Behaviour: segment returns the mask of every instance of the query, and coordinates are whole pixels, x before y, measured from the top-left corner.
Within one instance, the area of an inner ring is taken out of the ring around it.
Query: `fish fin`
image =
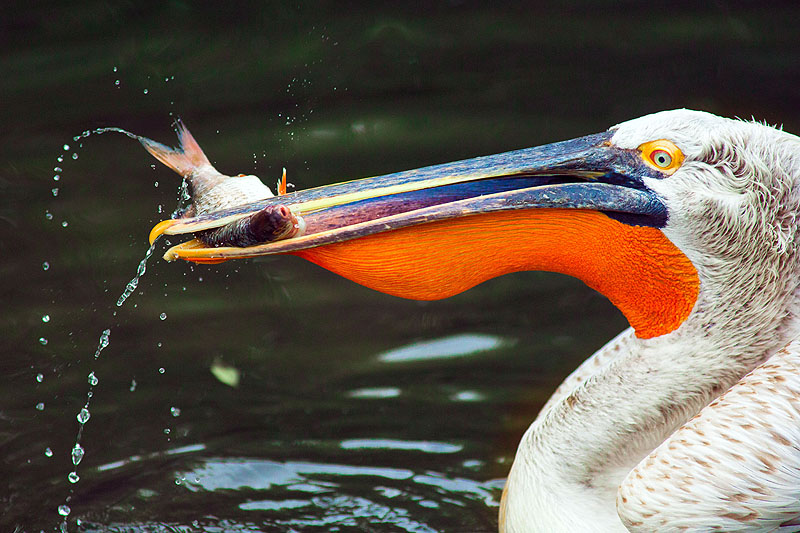
[[[177,120],[176,127],[181,148],[175,149],[144,137],[139,137],[140,142],[148,152],[161,162],[179,174],[186,176],[191,175],[197,168],[206,166],[213,167],[192,135],[182,122]]]
[[[285,166],[283,169],[282,176],[277,185],[278,195],[285,195],[287,192],[287,179],[287,174]]]

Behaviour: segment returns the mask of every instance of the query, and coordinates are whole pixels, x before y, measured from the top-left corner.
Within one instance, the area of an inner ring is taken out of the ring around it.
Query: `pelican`
[[[375,290],[407,298],[436,299],[456,294],[488,279],[513,271],[546,270],[575,276],[607,297],[626,317],[631,326],[590,357],[562,382],[522,437],[500,501],[499,530],[506,532],[800,531],[800,161],[800,138],[764,124],[730,119],[699,111],[671,110],[634,119],[597,134],[538,147],[290,193],[159,224],[150,235],[198,233],[232,224],[271,206],[285,206],[304,223],[304,233],[252,246],[207,245],[195,239],[173,247],[164,256],[206,263],[271,254],[294,254]]]

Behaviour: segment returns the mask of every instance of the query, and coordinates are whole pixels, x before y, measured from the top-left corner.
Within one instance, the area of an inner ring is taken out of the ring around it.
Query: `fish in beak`
[[[639,151],[612,146],[612,130],[553,144],[298,191],[164,221],[152,229],[151,243],[161,235],[194,234],[197,238],[170,248],[163,257],[205,263],[276,254],[294,254],[373,289],[398,296],[426,300],[448,297],[504,273],[526,270],[555,271],[575,276],[613,300],[635,327],[637,306],[625,305],[632,298],[646,298],[650,292],[628,291],[632,275],[643,275],[661,280],[664,260],[697,278],[691,263],[661,232],[669,216],[667,206],[646,186],[645,179],[665,177],[644,162]],[[242,246],[231,238],[203,239],[203,232],[218,232],[249,225],[248,220],[265,210],[283,213],[267,226],[268,242]],[[302,231],[271,231],[289,219],[302,222]],[[664,283],[651,283],[649,291],[665,291]],[[671,318],[677,325],[686,316]],[[688,315],[690,306],[677,314]]]

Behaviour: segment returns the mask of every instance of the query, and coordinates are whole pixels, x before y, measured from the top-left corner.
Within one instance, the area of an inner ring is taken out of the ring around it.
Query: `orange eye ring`
[[[643,160],[650,166],[660,172],[670,175],[674,173],[681,165],[685,158],[680,149],[670,141],[663,139],[643,143],[639,147]]]

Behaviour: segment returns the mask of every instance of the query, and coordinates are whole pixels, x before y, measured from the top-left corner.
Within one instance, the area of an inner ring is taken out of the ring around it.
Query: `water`
[[[800,132],[796,30],[798,6],[747,7],[711,2],[678,17],[655,16],[651,5],[578,2],[565,10],[546,7],[515,10],[500,5],[454,2],[416,7],[373,3],[348,12],[333,4],[259,3],[243,14],[233,7],[211,8],[172,2],[155,11],[66,6],[45,13],[31,4],[3,32],[6,54],[1,56],[5,158],[0,158],[0,249],[4,258],[0,286],[5,313],[0,316],[2,403],[0,530],[89,531],[492,531],[496,529],[497,500],[520,436],[557,383],[587,355],[624,327],[624,320],[605,300],[573,280],[550,274],[522,274],[501,278],[442,302],[412,303],[365,290],[291,256],[206,266],[162,262],[162,237],[124,308],[114,305],[142,260],[150,227],[167,216],[181,179],[124,136],[91,133],[111,124],[174,146],[173,119],[181,116],[221,172],[278,176],[284,166],[297,189],[575,137],[650,111],[685,106],[782,123],[788,131]],[[93,358],[104,329],[111,329],[107,350]],[[72,454],[80,426],[83,457],[75,466]],[[85,406],[91,418],[81,426],[76,417]]]

